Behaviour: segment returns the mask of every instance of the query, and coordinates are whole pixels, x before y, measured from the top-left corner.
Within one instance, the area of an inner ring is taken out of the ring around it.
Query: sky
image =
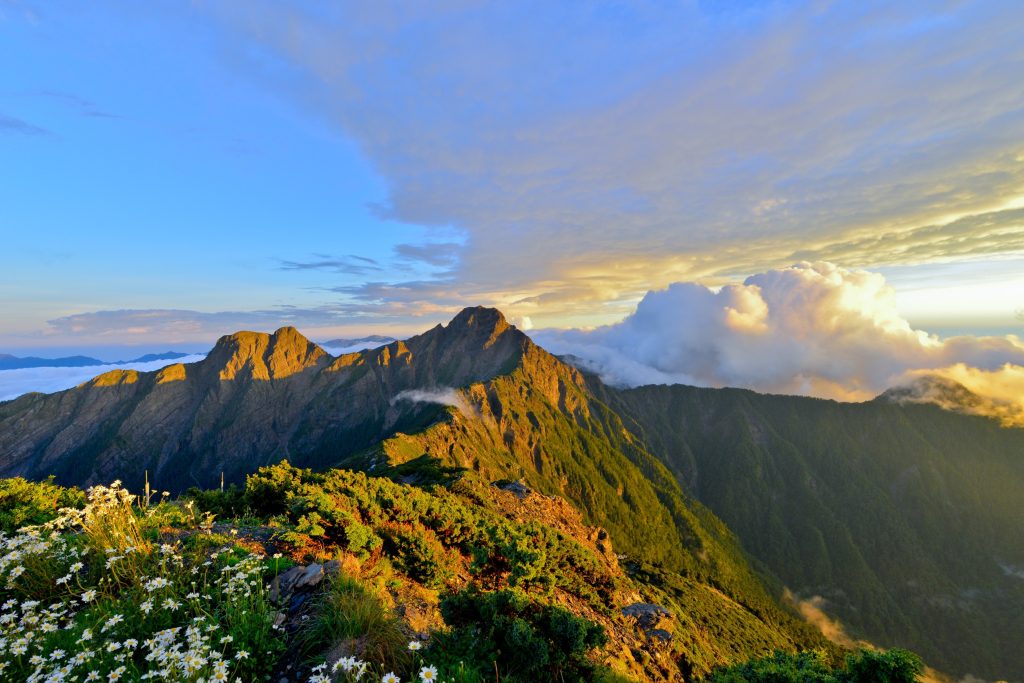
[[[314,339],[375,333],[403,336],[445,321],[466,305],[496,305],[523,327],[592,329],[621,323],[646,298],[682,282],[714,292],[805,263],[883,278],[895,316],[937,338],[1019,335],[1024,323],[1024,15],[1017,2],[478,2],[455,0],[430,3],[224,1],[46,3],[0,0],[0,141],[0,352],[43,355],[86,352],[111,360],[123,349],[203,351],[221,334],[293,324]]]

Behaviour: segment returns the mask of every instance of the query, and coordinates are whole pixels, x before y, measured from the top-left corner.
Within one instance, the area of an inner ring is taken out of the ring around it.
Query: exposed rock
[[[520,481],[515,481],[499,485],[498,488],[512,493],[521,499],[526,498],[533,491]]]
[[[316,585],[325,577],[324,569],[322,565],[314,563],[305,568],[305,570],[296,580],[293,588],[296,589],[308,586],[311,587]]]
[[[670,630],[673,630],[672,615],[667,609],[659,605],[648,603],[635,603],[622,608],[623,615],[634,619],[639,627],[649,637],[662,637],[657,631],[668,633],[668,640],[672,640]]]

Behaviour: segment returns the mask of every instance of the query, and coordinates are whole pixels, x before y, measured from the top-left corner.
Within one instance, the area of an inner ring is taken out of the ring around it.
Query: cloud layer
[[[804,260],[829,260],[860,267],[1019,252],[1024,239],[1020,191],[1024,184],[1024,88],[1018,74],[1024,71],[1024,16],[1014,2],[792,3],[719,4],[715,3],[483,5],[455,0],[399,11],[388,3],[350,3],[330,9],[264,3],[211,3],[204,8],[237,38],[238,58],[248,71],[354,139],[388,183],[388,199],[376,208],[384,218],[462,232],[466,240],[423,257],[450,270],[448,277],[351,289],[343,294],[368,310],[415,310],[415,302],[494,303],[513,316],[530,315],[542,326],[583,313],[601,321],[626,312],[644,292],[680,280],[728,281],[731,276]],[[287,83],[278,76],[282,63],[290,69]]]
[[[153,371],[172,364],[197,362],[205,358],[205,354],[194,354],[179,359],[154,361],[146,363],[134,363],[65,368],[50,367],[9,370],[0,371],[0,401],[10,400],[29,392],[51,393],[71,388],[110,370],[124,370]]]
[[[1016,337],[955,337],[944,340],[914,328],[896,311],[895,294],[881,275],[822,263],[804,263],[751,276],[742,283],[715,289],[692,283],[676,283],[663,290],[648,292],[633,314],[617,324],[586,331],[544,330],[533,336],[555,353],[571,354],[612,384],[631,385],[663,383],[745,387],[764,392],[807,395],[845,400],[864,400],[923,375],[939,375],[959,382],[978,394],[1019,405],[1024,391],[1024,344]]]

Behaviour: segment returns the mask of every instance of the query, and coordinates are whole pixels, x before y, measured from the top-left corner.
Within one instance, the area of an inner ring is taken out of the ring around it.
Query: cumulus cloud
[[[405,401],[416,403],[428,403],[456,407],[464,417],[471,418],[477,413],[461,393],[454,389],[445,387],[440,387],[432,390],[405,390],[397,394],[391,399],[390,404],[394,405],[400,402]]]
[[[912,327],[896,310],[894,291],[881,275],[822,263],[803,263],[750,276],[744,282],[715,289],[694,283],[676,283],[663,290],[648,292],[632,314],[619,323],[590,330],[544,330],[533,336],[553,352],[572,355],[583,366],[596,371],[609,383],[630,386],[657,383],[681,383],[715,387],[728,386],[745,387],[764,392],[807,395],[846,400],[864,400],[925,375],[937,375],[959,382],[971,391],[991,399],[988,405],[1019,406],[1024,392],[1024,344],[1016,337],[955,337],[944,340]]]
[[[31,368],[0,371],[0,401],[10,400],[29,392],[51,393],[71,388],[107,371],[119,369],[123,370],[130,369],[141,371],[153,371],[172,364],[197,362],[205,358],[205,354],[195,354],[172,360],[162,360],[143,363],[112,364],[81,367],[57,368],[53,367]]]

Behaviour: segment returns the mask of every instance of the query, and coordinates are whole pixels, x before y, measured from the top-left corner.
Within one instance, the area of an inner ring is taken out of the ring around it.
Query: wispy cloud
[[[119,116],[100,109],[97,104],[90,100],[75,94],[67,92],[43,89],[34,91],[31,94],[35,96],[45,98],[62,104],[76,111],[83,116],[93,118],[120,118]]]
[[[210,339],[239,330],[272,330],[285,325],[300,327],[322,327],[337,326],[347,321],[344,311],[329,307],[308,308],[289,306],[282,306],[274,309],[247,311],[204,312],[179,309],[144,309],[104,310],[68,315],[48,321],[48,334],[64,336],[70,340],[79,339],[101,340],[106,339],[130,340],[134,338],[179,341]]]
[[[30,123],[19,118],[0,113],[0,132],[6,132],[30,136],[51,136],[52,132],[42,127]]]
[[[355,255],[348,255],[336,257],[325,254],[315,254],[313,259],[305,261],[299,261],[281,260],[280,264],[281,270],[313,270],[360,276],[378,272],[383,270],[379,262],[371,258]]]
[[[455,265],[462,245],[450,242],[442,243],[408,244],[399,244],[394,247],[394,252],[401,259],[421,262],[438,267],[450,267]]]

